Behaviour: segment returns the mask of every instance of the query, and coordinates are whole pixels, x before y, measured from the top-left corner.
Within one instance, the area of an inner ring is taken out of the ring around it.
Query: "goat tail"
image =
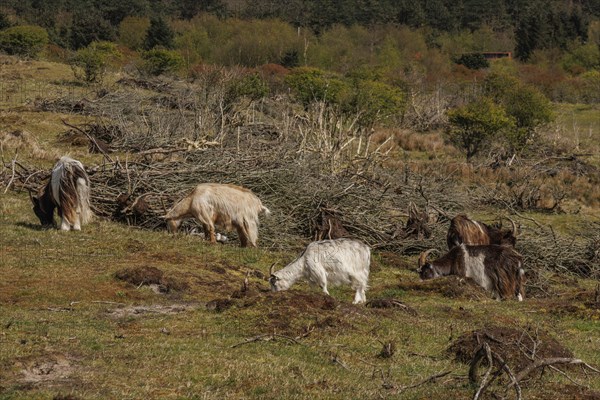
[[[83,178],[77,178],[77,191],[79,203],[80,213],[80,220],[82,224],[87,223],[91,221],[94,215],[91,209],[90,204],[90,187],[87,181]]]
[[[519,264],[519,268],[517,274],[517,289],[515,294],[518,299],[522,300],[525,296],[525,271]]]
[[[271,215],[271,211],[266,207],[262,205],[261,204],[261,208],[259,212],[260,213],[264,213],[267,217]]]

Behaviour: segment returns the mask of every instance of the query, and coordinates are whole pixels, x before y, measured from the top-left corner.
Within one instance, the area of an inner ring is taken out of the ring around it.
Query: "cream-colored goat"
[[[216,243],[215,224],[229,231],[235,228],[239,236],[242,247],[256,247],[258,236],[259,214],[263,212],[268,216],[270,212],[253,192],[245,188],[229,184],[205,183],[199,185],[187,196],[175,204],[165,217],[169,231],[176,233],[184,218],[194,218],[203,226],[206,236],[212,243]]]

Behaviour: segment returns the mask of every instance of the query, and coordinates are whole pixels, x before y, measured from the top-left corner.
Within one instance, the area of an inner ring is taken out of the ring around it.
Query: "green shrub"
[[[484,97],[461,107],[450,110],[447,113],[449,120],[450,128],[447,132],[447,139],[456,147],[464,152],[468,161],[486,146],[496,134],[513,126],[514,120],[505,112],[504,108],[496,104],[489,98]]]
[[[233,82],[228,91],[228,97],[231,101],[237,98],[244,96],[254,100],[257,100],[267,96],[269,93],[269,85],[256,73],[247,75]]]
[[[146,33],[150,25],[150,19],[144,17],[127,16],[120,23],[118,29],[119,42],[133,50],[141,49],[144,44]]]
[[[507,92],[502,101],[502,103],[506,111],[515,121],[515,126],[513,130],[508,131],[506,136],[513,152],[522,150],[533,137],[536,128],[551,121],[553,117],[552,107],[550,102],[542,93],[532,86],[522,84]]]
[[[384,122],[394,116],[399,114],[403,111],[405,104],[405,97],[403,91],[396,87],[384,83],[371,80],[357,80],[355,93],[351,103],[355,111],[360,113],[359,123],[363,126],[371,126],[377,122]]]
[[[0,32],[0,50],[9,54],[34,58],[38,56],[48,42],[48,34],[44,28],[37,26],[24,25],[22,26],[16,26],[8,28]]]
[[[493,99],[496,104],[504,108],[506,112],[514,121],[514,125],[512,130],[506,131],[505,138],[507,139],[512,151],[519,151],[524,149],[527,144],[533,137],[536,128],[553,120],[554,117],[550,100],[543,95],[540,91],[531,85],[524,84],[516,78],[511,76],[493,73],[495,74],[489,74],[484,83],[484,92],[486,96]]]
[[[290,74],[286,76],[285,81],[293,91],[296,96],[305,106],[313,102],[317,102],[321,101],[329,103],[340,103],[342,99],[348,91],[348,86],[343,80],[333,75],[328,75],[322,70],[315,68],[302,67],[293,70]]]
[[[177,70],[184,64],[184,60],[177,52],[160,48],[157,48],[147,51],[142,54],[142,58],[144,61],[142,65],[142,70],[151,75],[160,75],[168,72],[172,72]]]
[[[109,61],[120,56],[115,44],[108,42],[92,42],[90,45],[77,51],[70,61],[70,65],[76,78],[84,81],[88,83],[98,83],[103,80]]]
[[[582,100],[587,103],[600,103],[600,71],[596,70],[592,70],[585,73],[580,76],[582,83]]]
[[[600,48],[595,43],[587,43],[589,44],[582,45],[575,48],[564,56],[561,63],[563,68],[568,71],[574,73],[578,73],[587,70],[591,70],[600,67]]]

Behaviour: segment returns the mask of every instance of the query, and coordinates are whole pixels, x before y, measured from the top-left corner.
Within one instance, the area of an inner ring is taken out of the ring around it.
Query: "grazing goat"
[[[329,294],[327,287],[350,283],[356,292],[353,304],[366,302],[365,290],[367,290],[370,267],[371,248],[360,241],[349,239],[335,239],[318,241],[310,243],[301,255],[295,260],[279,271],[273,272],[274,263],[271,267],[269,282],[273,291],[288,290],[299,278],[305,278],[310,282],[319,286],[325,294]]]
[[[522,256],[509,246],[492,245],[472,246],[462,244],[451,249],[447,254],[432,262],[427,262],[427,256],[433,249],[421,253],[418,263],[420,277],[424,280],[436,278],[441,276],[454,275],[473,279],[478,285],[491,292],[496,299],[502,299],[516,297],[520,302],[524,298],[524,271],[522,267]]]
[[[517,230],[515,223],[511,219],[512,229],[502,229],[501,226],[497,228],[471,219],[466,216],[461,214],[454,217],[451,221],[449,230],[447,236],[447,240],[448,248],[450,249],[461,244],[472,245],[486,245],[491,244],[516,246]]]
[[[90,221],[92,216],[89,199],[90,195],[89,178],[81,162],[64,155],[55,165],[52,171],[50,179],[46,185],[35,195],[30,194],[34,212],[43,226],[54,225],[54,211],[56,207],[61,220],[60,229],[67,231],[71,229],[79,231],[82,225]]]
[[[175,204],[175,205],[165,216],[169,232],[176,233],[184,218],[195,218],[203,227],[206,235],[212,243],[216,243],[217,237],[215,230],[215,224],[220,226],[229,231],[235,228],[239,236],[242,247],[252,246],[256,248],[258,237],[259,213],[264,212],[267,216],[271,212],[264,206],[259,198],[251,191],[245,188],[229,184],[205,183],[199,185],[187,196]]]

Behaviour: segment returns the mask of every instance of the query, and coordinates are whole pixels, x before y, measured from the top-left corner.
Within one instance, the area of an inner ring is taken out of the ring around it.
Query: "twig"
[[[430,382],[433,382],[440,378],[441,378],[451,373],[453,371],[449,371],[441,372],[430,376],[427,378],[415,384],[400,387],[398,391],[406,391],[406,390],[415,388],[421,386]]]
[[[15,152],[15,157],[12,161],[11,163],[12,167],[12,174],[10,179],[4,191],[4,194],[6,194],[12,184],[14,180],[15,174],[15,167],[16,159],[18,154],[16,153]]]
[[[477,370],[479,366],[481,359],[485,356],[488,362],[488,368],[482,380],[478,389],[474,395],[473,400],[478,400],[480,396],[484,391],[490,383],[489,378],[493,365],[491,350],[486,341],[483,344],[476,353],[471,362],[469,373],[469,379],[471,383],[475,383],[477,380]]]
[[[235,348],[246,344],[255,342],[260,341],[271,341],[277,338],[282,338],[287,340],[295,344],[302,344],[295,339],[291,337],[279,334],[263,334],[250,338],[249,338],[241,342],[230,346],[230,348]]]
[[[113,159],[103,150],[94,137],[85,131],[76,126],[69,123],[64,119],[61,119],[64,125],[65,125],[78,131],[86,136],[96,147],[102,154],[103,156],[111,162],[113,162]]]
[[[349,371],[349,369],[345,364],[338,356],[336,353],[332,358],[332,360],[331,360],[334,364],[338,364],[339,365],[345,369]]]

